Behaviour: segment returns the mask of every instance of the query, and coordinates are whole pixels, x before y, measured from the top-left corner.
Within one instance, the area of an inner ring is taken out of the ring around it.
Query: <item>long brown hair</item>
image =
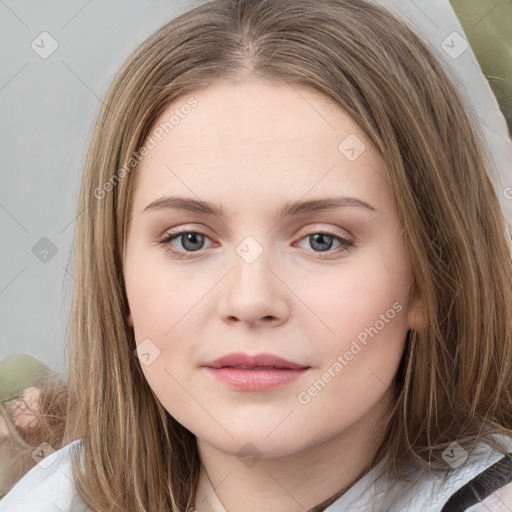
[[[368,469],[385,458],[384,472],[394,479],[402,467],[411,466],[425,470],[450,470],[440,453],[454,440],[469,452],[486,431],[512,435],[512,265],[506,223],[488,174],[493,165],[483,138],[443,66],[411,28],[385,9],[362,0],[213,0],[197,6],[166,23],[133,52],[116,75],[106,95],[94,127],[85,164],[76,220],[73,275],[75,286],[68,336],[70,364],[63,444],[82,438],[85,473],[74,460],[74,475],[80,497],[95,511],[185,511],[193,502],[200,467],[195,436],[167,413],[145,380],[136,356],[134,334],[127,322],[128,308],[123,276],[123,259],[136,167],[155,122],[170,103],[180,96],[185,102],[218,78],[256,77],[271,81],[310,86],[334,99],[357,122],[377,148],[386,164],[413,269],[413,290],[426,306],[427,328],[410,333],[395,383],[396,407],[386,429],[385,440]],[[341,493],[314,508],[321,511]]]

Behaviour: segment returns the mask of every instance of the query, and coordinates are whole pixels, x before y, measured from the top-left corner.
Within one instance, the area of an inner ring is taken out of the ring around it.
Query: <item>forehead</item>
[[[310,87],[297,84],[275,83],[250,79],[239,82],[215,82],[204,89],[177,98],[166,108],[149,133],[155,145],[137,166],[134,210],[141,212],[149,202],[167,194],[195,195],[213,201],[229,198],[233,204],[238,198],[264,206],[265,202],[284,198],[296,199],[307,194],[317,197],[323,194],[363,195],[377,203],[388,202],[391,197],[384,166],[373,145],[360,127],[334,100]]]

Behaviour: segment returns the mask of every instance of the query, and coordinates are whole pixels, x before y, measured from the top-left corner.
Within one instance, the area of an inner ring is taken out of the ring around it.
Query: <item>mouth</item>
[[[277,388],[283,386],[299,379],[309,368],[295,369],[273,368],[242,368],[230,367],[214,368],[206,367],[212,376],[230,387],[245,391],[265,391]]]
[[[233,353],[203,365],[213,377],[231,388],[246,391],[265,391],[286,385],[298,379],[305,374],[310,367],[293,362],[272,354],[262,354],[251,356],[241,353]]]
[[[262,354],[252,355],[239,352],[235,353],[232,353],[204,364],[204,366],[212,368],[222,368],[227,367],[241,369],[269,370],[270,369],[303,369],[308,367],[273,354],[261,353]]]
[[[292,369],[290,368],[283,367],[265,366],[253,366],[255,367],[247,366],[224,366],[220,367],[213,367],[217,369],[224,368],[231,368],[245,370],[275,370]]]

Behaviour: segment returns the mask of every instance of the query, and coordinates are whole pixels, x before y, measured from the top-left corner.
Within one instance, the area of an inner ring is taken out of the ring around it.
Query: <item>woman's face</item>
[[[175,100],[156,123],[144,157],[138,168],[125,256],[125,284],[140,363],[147,381],[167,411],[204,443],[234,455],[249,442],[263,456],[271,458],[309,448],[342,434],[390,397],[390,387],[402,355],[408,329],[419,327],[418,304],[410,302],[411,269],[384,164],[359,126],[335,102],[311,88],[248,80],[236,83],[217,82],[200,91]],[[229,361],[238,368],[213,369],[206,364],[231,353],[270,354],[295,363],[300,369],[271,369],[272,360],[253,363],[259,370]]]

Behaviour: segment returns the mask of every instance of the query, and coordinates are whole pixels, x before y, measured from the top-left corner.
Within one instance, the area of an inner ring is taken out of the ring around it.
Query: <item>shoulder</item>
[[[493,512],[508,511],[512,510],[512,449],[509,449],[508,455],[503,455],[493,464],[489,465],[456,491],[445,504],[442,512],[452,511],[456,506],[461,510],[472,512]]]
[[[481,503],[491,493],[505,488],[512,480],[512,475],[509,470],[510,458],[493,448],[481,438],[469,455],[459,444],[453,443],[452,451],[448,450],[445,460],[454,468],[442,476],[434,473],[426,475],[419,480],[407,502],[416,504],[421,503],[422,510],[433,512],[449,512],[457,510],[465,511],[477,503]],[[490,436],[503,445],[508,451],[512,453],[512,441],[510,437],[499,434],[494,434]],[[494,512],[495,508],[483,508],[487,512]],[[447,459],[453,456],[453,464]]]
[[[38,510],[38,512],[57,512],[63,510],[81,512],[87,510],[85,505],[76,493],[72,473],[72,461],[71,457],[74,450],[80,450],[81,440],[79,439],[68,444],[44,457],[47,446],[41,445],[40,454],[34,453],[34,458],[39,460],[38,464],[27,472],[0,501],[0,512],[25,512],[29,510]]]
[[[481,439],[469,454],[455,442],[447,457],[453,456],[452,470],[443,473],[437,472],[421,472],[417,470],[410,470],[407,482],[400,480],[373,480],[383,461],[359,481],[324,512],[335,512],[346,510],[361,512],[369,510],[383,512],[408,512],[415,510],[426,512],[505,512],[512,512],[512,464],[508,458]],[[496,434],[491,435],[504,446],[508,451],[512,453],[512,438],[503,435]],[[479,491],[482,481],[485,487],[492,487],[492,493]],[[476,508],[479,504],[484,508]],[[498,502],[502,508],[497,508]],[[472,490],[476,489],[477,495]]]

